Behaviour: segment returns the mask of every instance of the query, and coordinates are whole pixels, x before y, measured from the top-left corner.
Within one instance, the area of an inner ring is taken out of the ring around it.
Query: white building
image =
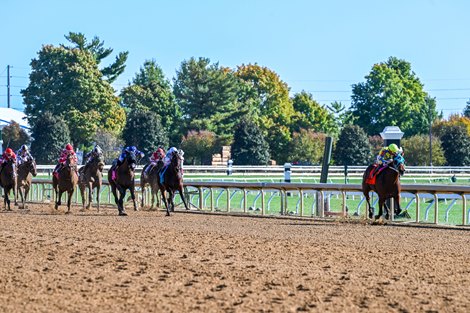
[[[0,134],[2,129],[13,121],[17,122],[20,126],[23,129],[29,133],[29,129],[30,129],[26,116],[23,112],[14,109],[8,108],[0,107]],[[0,135],[0,152],[1,154],[2,152],[2,146],[3,142]]]

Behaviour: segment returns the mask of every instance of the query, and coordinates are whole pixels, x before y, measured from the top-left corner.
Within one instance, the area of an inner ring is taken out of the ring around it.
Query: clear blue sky
[[[395,56],[409,61],[430,95],[437,98],[438,108],[446,115],[462,111],[470,97],[470,0],[431,0],[359,1],[269,0],[153,1],[83,0],[77,1],[53,0],[0,0],[1,23],[0,32],[0,106],[6,106],[6,66],[11,64],[12,106],[22,109],[20,90],[28,85],[29,64],[44,43],[57,45],[66,42],[64,35],[71,31],[84,33],[90,39],[95,35],[105,41],[105,45],[114,48],[114,53],[127,50],[129,54],[126,70],[113,86],[118,90],[127,84],[147,59],[155,59],[169,79],[173,78],[182,61],[191,57],[208,57],[213,61],[232,68],[243,63],[258,63],[275,71],[291,87],[291,94],[303,90],[311,92],[320,103],[327,104],[335,100],[350,105],[351,85],[362,81],[374,63],[386,61],[389,56]]]

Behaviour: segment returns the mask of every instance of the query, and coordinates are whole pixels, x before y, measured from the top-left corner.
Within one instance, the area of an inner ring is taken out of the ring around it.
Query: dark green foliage
[[[235,165],[267,165],[270,159],[269,150],[269,146],[264,137],[259,127],[255,124],[247,120],[242,120],[236,128],[234,136],[234,141],[232,145],[232,158]]]
[[[234,127],[245,110],[238,102],[239,81],[229,69],[219,67],[218,63],[210,64],[209,58],[192,58],[188,61],[183,61],[180,70],[177,71],[174,81],[174,93],[178,104],[182,111],[183,117],[183,133],[189,130],[197,130],[195,131],[207,130],[213,132],[218,136],[228,138],[232,138]]]
[[[451,166],[470,166],[470,138],[467,132],[466,128],[458,125],[452,125],[444,128],[441,137],[442,147],[444,151],[444,155],[447,161],[447,164]]]
[[[154,60],[147,60],[136,75],[131,84],[123,89],[121,93],[122,101],[122,105],[130,110],[152,111],[161,117],[162,126],[170,135],[170,137],[181,137],[179,123],[181,120],[181,113],[175,102],[173,91],[169,81],[165,77],[162,70]]]
[[[349,121],[361,127],[370,135],[374,135],[378,134],[387,126],[398,126],[408,136],[416,134],[426,133],[429,128],[429,123],[437,117],[436,104],[434,99],[429,97],[423,89],[423,86],[417,76],[412,72],[410,63],[391,56],[385,63],[375,64],[372,68],[371,72],[365,77],[367,81],[352,85],[352,101],[350,111]]]
[[[467,104],[463,112],[463,115],[468,118],[470,118],[470,100],[466,102]]]
[[[28,144],[31,139],[24,129],[22,129],[18,123],[12,120],[11,123],[3,128],[1,132],[3,140],[3,150],[9,147],[15,151],[19,149],[23,144]]]
[[[219,142],[215,133],[207,131],[189,131],[186,136],[182,139],[181,147],[185,153],[185,162],[189,164],[196,165],[211,165],[212,159],[212,154],[216,153],[220,146]]]
[[[59,116],[53,116],[50,112],[46,112],[42,116],[32,128],[31,133],[34,139],[31,145],[31,154],[35,157],[38,164],[53,164],[57,162],[61,151],[70,140],[69,130],[67,125]]]
[[[354,125],[346,125],[341,132],[334,151],[334,160],[337,165],[366,165],[370,163],[371,159],[371,151],[367,135],[361,127]]]
[[[98,65],[103,59],[107,57],[113,52],[113,48],[104,48],[104,41],[101,41],[96,35],[89,44],[83,33],[77,33],[71,32],[64,37],[71,43],[75,45],[69,48],[76,48],[81,50],[90,52],[94,57]],[[125,52],[120,52],[116,57],[115,62],[102,69],[101,70],[102,75],[106,77],[108,82],[111,83],[115,81],[119,75],[123,73],[125,69],[125,62],[127,61],[128,53],[127,51]]]
[[[155,112],[147,112],[136,110],[138,111],[133,111],[128,114],[126,124],[123,133],[123,137],[126,146],[136,146],[140,151],[144,152],[146,156],[150,156],[151,152],[155,151],[159,146],[168,147],[168,136],[161,123],[160,117]]]

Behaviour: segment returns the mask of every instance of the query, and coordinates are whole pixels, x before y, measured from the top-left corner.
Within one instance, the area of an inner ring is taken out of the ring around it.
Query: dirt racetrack
[[[459,230],[380,226],[285,219],[254,218],[177,213],[167,219],[163,212],[129,211],[129,217],[117,217],[117,210],[106,209],[100,214],[93,210],[82,213],[73,208],[73,215],[63,215],[64,207],[56,214],[50,205],[31,205],[28,211],[0,212],[0,312],[296,312],[303,311],[326,312],[470,312],[470,231]]]

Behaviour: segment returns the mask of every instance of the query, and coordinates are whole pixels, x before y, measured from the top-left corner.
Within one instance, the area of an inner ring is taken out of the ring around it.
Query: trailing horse
[[[17,188],[17,170],[15,161],[13,159],[9,159],[3,167],[0,174],[0,187],[3,187],[4,199],[5,209],[11,211],[9,194],[12,189],[13,192],[15,205],[17,205],[17,196],[16,192]]]
[[[375,218],[376,219],[380,218],[383,213],[383,207],[386,207],[385,218],[389,220],[390,214],[389,209],[385,202],[390,198],[394,198],[395,212],[393,212],[397,215],[401,213],[400,200],[401,185],[400,182],[399,177],[403,175],[405,171],[404,158],[399,154],[394,157],[392,164],[378,170],[378,172],[375,177],[371,179],[370,171],[375,170],[376,165],[370,165],[366,170],[363,176],[362,186],[362,190],[368,205],[368,214],[369,218],[373,217],[374,210],[371,206],[369,193],[371,190],[376,192],[379,197],[379,211]]]
[[[175,192],[179,191],[182,200],[186,210],[189,210],[187,203],[183,194],[183,189],[182,162],[182,157],[179,152],[174,152],[171,157],[170,164],[166,168],[162,168],[159,172],[160,180],[159,178],[158,183],[166,209],[166,215],[169,216],[170,214],[170,204],[171,206],[171,211],[174,211],[174,200]],[[169,195],[167,200],[166,194],[166,190],[169,194]]]
[[[153,165],[145,176],[144,173],[150,164],[146,165],[143,169],[141,175],[140,182],[142,193],[142,201],[141,205],[143,208],[145,199],[145,189],[148,184],[151,190],[151,205],[150,210],[154,209],[155,197],[157,201],[157,206],[160,206],[160,200],[158,197],[159,187],[158,183],[159,177],[159,172],[163,165],[163,161],[159,160],[157,164]]]
[[[28,158],[28,160],[22,163],[18,166],[17,189],[18,193],[21,198],[22,208],[25,208],[25,202],[29,193],[30,188],[32,183],[32,176],[36,177],[37,173],[36,162],[34,158]]]
[[[137,203],[135,197],[135,170],[137,163],[136,156],[134,152],[126,152],[125,158],[120,166],[116,170],[116,176],[113,180],[113,172],[116,167],[115,163],[111,167],[108,172],[108,180],[112,190],[118,209],[120,216],[126,216],[127,214],[124,207],[124,200],[127,190],[130,191],[134,206],[134,210],[137,211],[138,210]],[[119,197],[118,199],[117,191],[119,191]]]
[[[77,165],[75,161],[73,161],[73,155],[68,155],[64,166],[59,170],[58,175],[58,179],[54,174],[53,179],[53,188],[55,191],[56,196],[55,209],[57,210],[59,205],[61,205],[61,198],[63,193],[67,192],[68,196],[67,203],[67,214],[70,213],[71,201],[74,192],[78,182]]]
[[[79,188],[81,193],[82,203],[83,210],[90,209],[92,201],[93,192],[96,187],[96,193],[97,209],[99,213],[100,207],[100,189],[102,185],[102,171],[104,167],[104,160],[102,156],[98,156],[93,158],[90,163],[84,166],[79,169]],[[89,192],[88,195],[88,202],[85,207],[86,198],[85,194],[87,187]]]

